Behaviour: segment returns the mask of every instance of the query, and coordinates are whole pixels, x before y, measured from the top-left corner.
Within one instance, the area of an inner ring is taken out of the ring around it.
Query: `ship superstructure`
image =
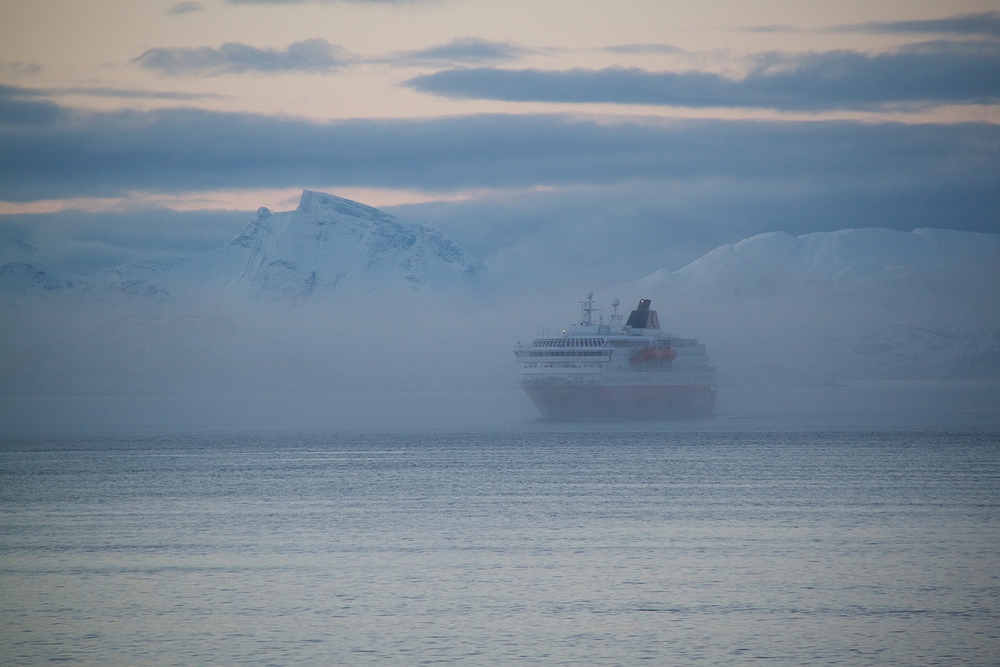
[[[696,340],[681,338],[661,330],[658,316],[649,299],[642,299],[623,324],[617,298],[611,302],[613,313],[606,324],[602,317],[594,321],[593,293],[589,293],[581,305],[580,320],[556,336],[538,336],[528,345],[518,344],[513,353],[520,367],[521,386],[544,417],[554,419],[663,419],[710,416],[713,411],[716,397],[715,369],[709,366],[705,347]]]

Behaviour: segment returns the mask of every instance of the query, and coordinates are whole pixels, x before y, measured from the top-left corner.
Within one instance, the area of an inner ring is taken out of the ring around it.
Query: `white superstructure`
[[[581,319],[559,335],[537,337],[528,345],[518,345],[513,352],[520,367],[521,385],[544,417],[555,418],[611,418],[656,419],[710,415],[715,403],[715,369],[709,366],[705,347],[693,339],[686,339],[661,331],[657,312],[649,309],[650,301],[643,298],[624,324],[618,310],[618,299],[612,301],[613,313],[606,324],[601,317],[595,323],[593,294],[589,293],[581,303]]]

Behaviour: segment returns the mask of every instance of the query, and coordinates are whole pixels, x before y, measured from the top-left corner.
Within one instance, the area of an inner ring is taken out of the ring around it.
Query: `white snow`
[[[266,209],[259,210],[255,219],[230,242],[230,247],[247,249],[249,253],[243,272],[236,280],[242,287],[285,297],[306,297],[317,294],[368,292],[402,285],[415,292],[429,285],[440,290],[483,286],[484,270],[479,262],[436,230],[424,225],[406,224],[377,209],[335,196],[307,190],[303,192],[298,208],[291,212],[272,214]]]

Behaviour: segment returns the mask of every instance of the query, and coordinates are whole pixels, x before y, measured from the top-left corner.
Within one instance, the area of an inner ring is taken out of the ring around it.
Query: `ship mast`
[[[587,293],[585,300],[578,302],[581,306],[581,317],[580,326],[593,326],[592,313],[601,309],[595,309],[593,306],[593,290]]]

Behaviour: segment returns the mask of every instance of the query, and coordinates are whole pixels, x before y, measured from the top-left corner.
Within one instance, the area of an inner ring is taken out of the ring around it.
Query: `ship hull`
[[[662,420],[707,417],[713,413],[716,397],[716,389],[710,385],[674,385],[630,386],[574,385],[522,383],[522,387],[544,418],[559,420],[604,419],[629,420]]]

